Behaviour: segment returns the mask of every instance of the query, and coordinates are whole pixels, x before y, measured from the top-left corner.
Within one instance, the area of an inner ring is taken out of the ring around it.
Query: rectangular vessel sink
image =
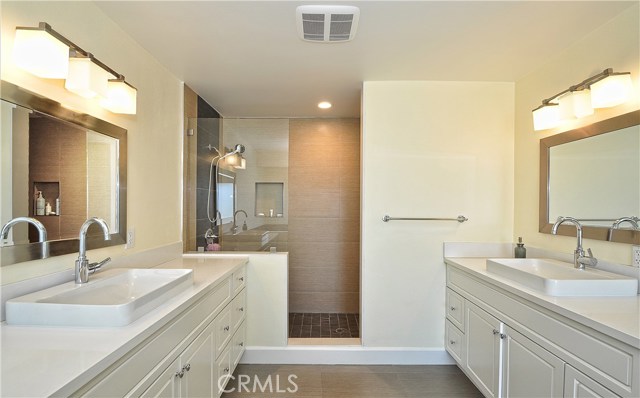
[[[6,319],[8,324],[20,325],[113,327],[127,325],[193,284],[192,269],[114,269],[107,271],[85,284],[77,285],[73,281],[6,301]]]
[[[591,268],[581,270],[574,268],[572,264],[549,259],[487,259],[486,264],[488,272],[514,281],[551,296],[637,296],[638,280],[633,278]]]

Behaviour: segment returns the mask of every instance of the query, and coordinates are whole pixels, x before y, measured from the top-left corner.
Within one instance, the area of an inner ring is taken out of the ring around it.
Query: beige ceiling
[[[411,1],[361,1],[328,3],[356,5],[362,11],[355,40],[345,43],[324,44],[304,42],[296,34],[295,7],[304,4],[323,4],[327,2],[271,1],[118,1],[98,2],[99,7],[175,75],[191,87],[226,117],[340,117],[359,116],[362,81],[392,80],[517,81],[638,1],[610,1]],[[334,107],[327,111],[319,110],[316,105],[321,100],[331,101]]]

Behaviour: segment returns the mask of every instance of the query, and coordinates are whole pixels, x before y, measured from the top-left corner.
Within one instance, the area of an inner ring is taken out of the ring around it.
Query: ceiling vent
[[[353,6],[308,5],[297,7],[296,12],[298,32],[301,38],[306,41],[329,43],[350,41],[354,38],[358,23],[359,15],[359,8]]]

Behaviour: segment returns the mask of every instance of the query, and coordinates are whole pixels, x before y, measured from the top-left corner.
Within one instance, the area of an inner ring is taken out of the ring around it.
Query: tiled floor
[[[222,395],[223,398],[280,397],[337,398],[377,398],[381,397],[408,398],[440,398],[446,397],[469,398],[481,398],[482,394],[477,389],[457,367],[452,365],[405,366],[389,365],[366,366],[344,365],[239,365],[226,388],[229,392]]]
[[[359,314],[314,313],[289,313],[289,338],[359,338]]]

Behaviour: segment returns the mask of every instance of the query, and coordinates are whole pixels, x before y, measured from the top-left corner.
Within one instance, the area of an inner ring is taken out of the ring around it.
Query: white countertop
[[[445,263],[467,272],[480,279],[577,322],[619,340],[636,348],[640,348],[640,296],[626,297],[555,297],[546,295],[508,279],[486,272],[486,258],[462,258],[446,257]]]
[[[216,257],[210,256],[196,257],[190,256],[161,263],[157,268],[193,269],[193,285],[134,322],[124,327],[104,328],[19,326],[8,325],[4,322],[0,325],[1,343],[1,359],[0,396],[5,397],[15,397],[19,396],[40,397],[53,395],[68,396],[85,384],[204,295],[237,269],[248,262],[248,258],[243,256],[227,257]],[[91,277],[95,279],[100,278],[100,272]]]

